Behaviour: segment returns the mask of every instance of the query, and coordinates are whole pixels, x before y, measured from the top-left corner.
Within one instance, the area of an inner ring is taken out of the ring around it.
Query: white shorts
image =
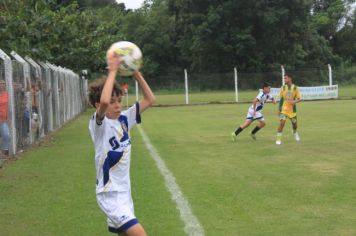
[[[134,214],[134,210],[133,203],[130,190],[125,192],[102,192],[97,194],[97,202],[102,211],[104,212],[107,217],[107,220],[109,231],[115,233],[120,233],[124,232],[132,226],[139,223]]]
[[[264,121],[264,118],[261,112],[262,111],[256,111],[254,116],[253,114],[254,110],[254,109],[250,107],[247,113],[246,118],[246,119],[254,121],[254,120],[263,121]]]

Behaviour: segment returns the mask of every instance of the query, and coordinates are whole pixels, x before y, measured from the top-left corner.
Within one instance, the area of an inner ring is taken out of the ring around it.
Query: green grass
[[[195,104],[216,103],[231,103],[235,102],[235,91],[208,91],[206,92],[193,92],[189,94],[189,104]],[[185,93],[172,91],[170,94],[164,93],[155,93],[156,99],[156,105],[181,105],[186,103],[185,97]],[[239,92],[239,102],[253,101],[253,97],[257,95],[257,91],[248,90]],[[136,98],[134,94],[129,94],[128,104],[133,104]],[[125,97],[122,104],[126,105],[126,99]]]
[[[196,92],[190,92],[189,97],[189,104],[214,103],[231,103],[235,102],[235,94],[234,89],[230,91],[218,91]],[[177,105],[186,103],[185,98],[185,91],[171,91],[169,94],[169,91],[156,91],[156,105]],[[345,98],[356,97],[356,85],[351,85],[347,86],[339,86],[339,98]],[[248,102],[252,101],[257,94],[257,89],[255,90],[247,90],[239,91],[238,97],[240,102]],[[133,104],[136,98],[134,94],[129,94],[128,104]],[[126,104],[126,97],[124,100],[124,104]]]
[[[347,86],[340,86],[339,89],[339,97],[356,97],[356,85],[351,85]]]
[[[235,143],[231,142],[229,134],[243,121],[249,104],[227,104],[150,108],[143,116],[143,128],[175,177],[192,209],[208,235],[356,235],[356,200],[355,196],[356,182],[356,153],[355,149],[356,115],[356,100],[340,101],[304,102],[298,105],[298,120],[301,142],[297,143],[293,140],[290,124],[286,125],[281,147],[274,144],[278,120],[276,116],[277,105],[267,104],[263,112],[268,126],[257,134],[257,142],[248,137],[255,124],[242,132]],[[0,235],[112,235],[106,232],[106,222],[95,201],[95,178],[93,149],[87,129],[90,111],[55,133],[47,144],[23,154],[19,160],[10,163],[0,170]],[[184,235],[183,226],[177,209],[164,185],[163,180],[148,153],[138,132],[135,128],[132,132],[133,147],[131,176],[136,215],[143,224],[149,235],[177,236]]]
[[[7,164],[0,172],[0,235],[37,235],[113,235],[107,231],[106,219],[99,209],[95,199],[95,180],[94,153],[88,131],[88,120],[91,113],[86,113],[73,122],[69,123],[66,127],[55,133],[45,145],[22,154],[18,160]],[[179,219],[179,214],[175,208],[154,164],[149,157],[146,150],[140,149],[133,149],[134,157],[132,163],[134,170],[132,174],[133,192],[137,218],[146,226],[147,231],[151,236],[160,231],[165,235],[169,235],[169,232],[176,232],[176,235],[183,235],[183,226]]]
[[[302,142],[297,144],[292,138],[290,124],[285,129],[282,146],[275,146],[275,134],[278,123],[275,113],[276,107],[270,104],[266,106],[264,113],[269,125],[258,134],[258,140],[254,142],[247,134],[254,126],[243,132],[236,143],[231,143],[229,135],[243,121],[248,105],[210,105],[193,107],[155,108],[145,114],[144,128],[177,180],[189,200],[193,210],[200,220],[208,235],[356,235],[355,219],[356,201],[354,193],[355,184],[356,152],[352,145],[356,128],[356,123],[353,118],[356,112],[348,109],[356,105],[356,101],[326,101],[322,102],[306,102],[299,105],[299,123]]]
[[[243,122],[248,105],[218,105],[200,106],[191,108],[181,107],[152,110],[146,115],[144,128],[176,177],[186,194],[193,208],[209,235],[223,234],[230,235],[356,235],[356,227],[353,223],[356,219],[356,201],[353,189],[356,189],[355,177],[356,153],[353,144],[356,139],[356,124],[352,121],[356,112],[349,109],[356,105],[356,101],[327,101],[323,102],[306,102],[299,105],[299,123],[302,142],[297,144],[292,138],[290,125],[285,128],[282,147],[274,145],[277,122],[274,105],[267,105],[264,112],[269,125],[258,134],[258,141],[252,141],[248,134],[252,127],[241,134],[237,143],[230,143],[229,135],[235,127]]]

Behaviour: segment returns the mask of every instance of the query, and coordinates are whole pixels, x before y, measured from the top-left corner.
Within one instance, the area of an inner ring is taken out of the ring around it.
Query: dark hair
[[[293,78],[292,74],[289,73],[285,73],[284,77],[285,76],[286,76],[292,79],[293,79]]]
[[[95,103],[99,103],[103,88],[106,81],[106,77],[102,77],[93,81],[90,85],[89,90],[89,98],[90,104],[94,107],[95,107]],[[112,95],[116,94],[118,96],[123,96],[123,91],[120,85],[115,81],[113,88]]]
[[[266,87],[270,87],[272,85],[270,83],[266,82],[265,81],[262,85],[262,89]]]

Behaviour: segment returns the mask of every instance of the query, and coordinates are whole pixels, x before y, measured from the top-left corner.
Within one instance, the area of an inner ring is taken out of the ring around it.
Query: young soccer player
[[[129,171],[130,167],[131,149],[131,144],[129,132],[134,125],[141,123],[141,119],[140,114],[148,108],[154,103],[155,98],[153,93],[140,72],[136,71],[133,76],[143,91],[143,99],[125,111],[121,110],[121,103],[123,92],[115,81],[121,59],[112,52],[107,52],[108,74],[107,78],[96,81],[90,88],[89,98],[91,103],[96,109],[96,110],[89,123],[90,134],[95,147],[96,183],[96,196],[98,205],[107,217],[108,228],[110,232],[125,236],[146,236],[145,230],[135,217],[131,194],[130,177]]]
[[[297,131],[297,118],[296,103],[299,103],[301,100],[301,95],[298,87],[292,83],[292,75],[286,73],[284,77],[285,85],[281,87],[280,91],[279,114],[280,123],[278,129],[277,133],[276,144],[279,145],[282,143],[282,132],[287,118],[290,119],[292,124],[294,137],[296,141],[300,141],[299,135]]]
[[[250,125],[254,120],[258,120],[259,124],[252,130],[251,134],[250,134],[253,139],[256,140],[256,133],[266,125],[264,118],[261,112],[263,108],[264,103],[265,103],[269,100],[271,100],[275,105],[275,101],[273,97],[269,95],[271,87],[270,84],[265,82],[262,87],[262,90],[253,101],[247,113],[245,122],[240,126],[236,129],[236,131],[231,134],[233,142],[234,141],[236,141],[237,135]]]

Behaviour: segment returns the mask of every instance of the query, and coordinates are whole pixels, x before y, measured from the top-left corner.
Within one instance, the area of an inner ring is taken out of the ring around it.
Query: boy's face
[[[286,75],[287,76],[284,76],[285,83],[287,84],[291,83],[291,78],[290,77]]]
[[[268,86],[263,88],[263,92],[266,94],[270,93],[271,87],[272,86]]]
[[[107,110],[106,116],[111,119],[116,119],[120,116],[121,110],[121,106],[122,96],[118,95],[114,93],[114,94],[111,98],[109,106]]]
[[[120,116],[121,112],[121,104],[122,96],[114,93],[112,97],[111,98],[109,105],[106,111],[106,117],[110,119],[116,119]]]

